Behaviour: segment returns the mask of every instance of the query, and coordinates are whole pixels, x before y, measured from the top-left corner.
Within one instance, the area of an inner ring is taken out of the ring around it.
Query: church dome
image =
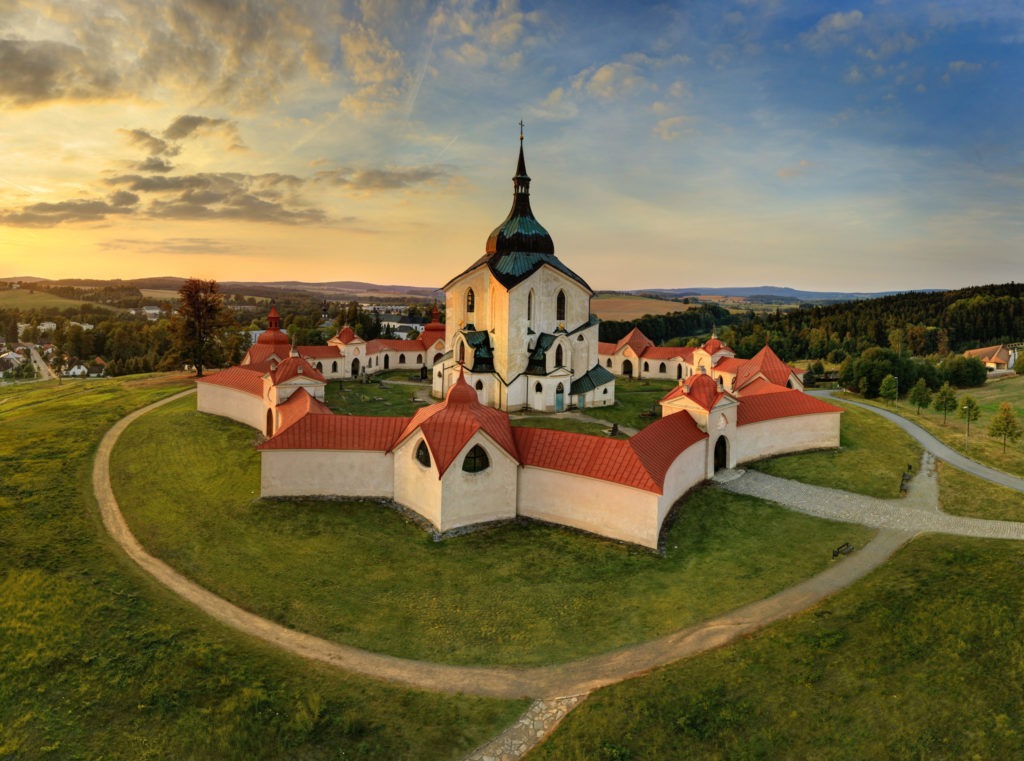
[[[450,389],[446,398],[448,405],[457,404],[462,404],[479,405],[479,400],[476,392],[466,381],[463,373],[460,369],[460,373],[456,381]]]
[[[512,207],[506,219],[488,237],[486,245],[487,254],[530,253],[535,254],[554,254],[554,246],[552,238],[545,228],[535,218],[530,205],[529,190],[530,178],[527,174],[521,136],[521,141],[516,175],[513,179],[514,187],[514,198]]]
[[[286,345],[290,346],[290,342],[287,336],[280,328],[281,319],[276,307],[272,306],[268,318],[268,329],[261,334],[257,340],[257,344],[262,345]]]

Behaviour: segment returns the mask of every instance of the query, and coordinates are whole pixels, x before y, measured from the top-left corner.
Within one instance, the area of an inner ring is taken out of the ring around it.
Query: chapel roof
[[[447,289],[452,282],[483,265],[487,266],[495,279],[506,289],[510,289],[527,278],[544,265],[548,265],[576,281],[592,292],[586,281],[566,266],[555,256],[553,240],[548,232],[534,216],[530,202],[529,187],[531,179],[527,174],[521,132],[520,147],[516,174],[513,178],[514,191],[512,208],[504,221],[492,231],[486,242],[484,255],[443,287]]]
[[[780,388],[776,393],[763,393],[742,398],[738,407],[737,422],[738,426],[786,417],[802,415],[826,413],[843,413],[841,408],[794,389]]]
[[[710,376],[703,373],[699,373],[686,380],[681,381],[659,401],[663,402],[682,397],[690,399],[706,410],[712,409],[726,394]]]
[[[770,382],[780,386],[785,386],[794,370],[784,363],[767,344],[754,357],[749,360],[737,371],[734,385],[737,390],[741,389],[746,384],[752,380],[759,374],[763,375]]]
[[[263,371],[249,366],[237,366],[224,369],[210,375],[197,378],[195,382],[232,388],[239,391],[260,397],[263,395]]]
[[[328,414],[306,414],[258,447],[261,450],[286,449],[370,451],[386,452],[411,419],[402,417],[377,417]]]
[[[462,370],[444,401],[419,410],[394,441],[392,449],[419,430],[423,435],[433,456],[439,476],[443,476],[458,454],[477,431],[482,431],[515,459],[519,460],[508,414],[480,403],[476,391],[466,382]]]

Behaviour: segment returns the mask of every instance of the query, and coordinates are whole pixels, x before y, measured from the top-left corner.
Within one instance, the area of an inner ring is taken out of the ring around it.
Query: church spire
[[[516,173],[513,179],[514,190],[513,205],[506,220],[490,234],[486,246],[486,251],[490,254],[528,253],[537,254],[554,254],[554,246],[551,237],[535,218],[531,208],[529,188],[531,179],[527,173],[523,143],[523,123],[520,121],[520,145]]]

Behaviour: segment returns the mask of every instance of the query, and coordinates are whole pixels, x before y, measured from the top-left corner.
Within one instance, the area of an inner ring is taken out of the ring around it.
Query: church
[[[521,133],[511,211],[487,239],[483,255],[444,286],[446,321],[441,323],[437,312],[417,340],[362,339],[345,325],[325,346],[292,346],[272,307],[268,327],[238,366],[198,379],[197,409],[236,420],[261,431],[261,497],[386,498],[420,515],[440,534],[482,523],[525,516],[656,549],[665,519],[678,499],[721,469],[779,454],[838,446],[840,408],[804,394],[800,371],[785,364],[768,346],[744,361],[714,335],[701,347],[657,347],[637,329],[615,343],[598,341],[598,320],[590,312],[591,287],[555,255],[553,239],[533,214]],[[627,439],[513,426],[509,412],[536,411],[552,413],[614,405],[616,377],[675,379],[678,384],[660,400],[661,417]],[[420,409],[411,418],[336,415],[323,403],[327,381],[399,369],[428,369],[435,402]]]

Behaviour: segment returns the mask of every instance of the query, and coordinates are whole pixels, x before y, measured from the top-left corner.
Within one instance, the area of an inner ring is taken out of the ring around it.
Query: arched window
[[[606,367],[610,368],[611,366],[612,368],[612,359],[610,358],[609,357],[606,361]]]
[[[528,293],[527,310],[527,316],[528,324],[532,322],[533,314],[533,305],[534,295],[532,290]]]
[[[565,315],[566,311],[566,301],[564,291],[559,290],[556,299],[556,321],[563,321],[566,319]]]
[[[556,347],[555,358],[555,367],[562,367],[564,363],[563,361],[564,359],[563,350],[560,345]]]
[[[323,367],[321,362],[317,362],[316,365],[316,369],[319,373],[323,371]]]
[[[400,354],[398,359],[398,363],[401,364],[405,364],[406,360],[404,354]]]
[[[677,366],[677,370],[676,375],[677,375],[677,379],[681,379],[682,377],[682,371],[683,369],[681,364]]]
[[[443,355],[439,352],[436,352],[433,358],[432,364],[435,364],[440,361]]]
[[[659,368],[659,372],[662,373],[666,373],[667,369],[665,363],[660,363]]]
[[[337,361],[333,361],[332,364],[332,373],[337,373],[338,369],[338,365]]]
[[[538,393],[542,393],[543,389],[542,384],[538,381],[535,385],[535,392]]]
[[[474,292],[471,288],[467,290],[466,297],[466,313],[473,313],[475,310],[475,297]]]
[[[650,371],[649,370],[649,364],[648,362],[644,362],[643,367],[644,372]]]
[[[422,364],[423,360],[423,356],[422,354],[418,354],[416,359],[416,363],[418,364]]]
[[[463,462],[462,470],[469,473],[475,473],[483,471],[489,467],[489,459],[484,449],[479,445],[475,445],[467,454]]]
[[[388,369],[390,364],[389,359],[389,355],[385,354],[384,357],[384,369]]]
[[[459,347],[458,357],[458,361],[461,365],[465,363],[465,350],[466,346],[464,342],[460,342]]]
[[[475,388],[478,392],[483,390],[483,384],[481,380],[477,380],[475,384]]]
[[[415,457],[418,462],[425,467],[430,467],[431,461],[429,450],[426,444],[425,440],[421,440],[415,452]]]

